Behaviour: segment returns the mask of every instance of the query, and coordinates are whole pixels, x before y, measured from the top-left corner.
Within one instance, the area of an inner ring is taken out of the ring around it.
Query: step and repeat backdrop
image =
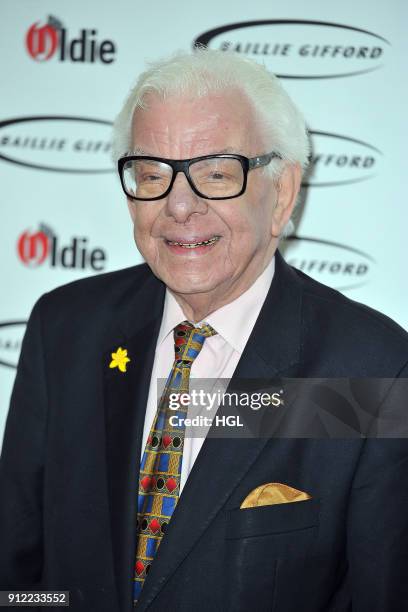
[[[134,245],[126,204],[110,156],[111,124],[130,88],[147,62],[181,49],[192,49],[197,42],[215,49],[230,50],[262,62],[283,80],[284,86],[305,115],[312,136],[312,172],[306,177],[295,219],[296,232],[281,244],[287,260],[311,276],[389,315],[404,327],[408,328],[408,297],[406,273],[408,206],[406,194],[406,74],[408,5],[402,0],[380,0],[374,5],[368,0],[344,0],[340,3],[294,0],[289,3],[272,3],[266,0],[222,2],[218,0],[141,3],[133,0],[101,1],[2,0],[0,7],[0,59],[2,79],[0,126],[1,219],[0,382],[0,444],[26,322],[34,302],[42,293],[72,280],[141,263],[141,257]]]

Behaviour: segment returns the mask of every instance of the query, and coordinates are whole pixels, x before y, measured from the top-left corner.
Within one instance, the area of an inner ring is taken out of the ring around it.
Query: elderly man
[[[135,241],[147,264],[69,284],[42,297],[34,307],[27,329],[8,418],[0,470],[0,588],[70,590],[71,610],[123,612],[133,609],[153,611],[232,610],[399,612],[408,608],[408,446],[404,440],[271,438],[265,437],[186,437],[184,427],[170,424],[169,393],[188,391],[190,378],[271,379],[275,377],[399,377],[407,375],[408,335],[387,317],[352,301],[285,264],[276,247],[290,220],[309,153],[305,122],[275,77],[262,67],[233,54],[200,50],[158,63],[140,77],[116,122],[114,144],[120,176],[134,227]],[[157,379],[167,378],[164,393],[157,397]]]

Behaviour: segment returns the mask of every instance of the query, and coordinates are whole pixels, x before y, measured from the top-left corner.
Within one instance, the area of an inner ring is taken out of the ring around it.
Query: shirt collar
[[[275,268],[275,257],[271,261],[262,273],[248,289],[236,299],[208,315],[205,320],[195,324],[198,328],[204,322],[210,324],[227,343],[240,353],[242,353],[254,326],[271,284]],[[167,287],[166,291],[162,321],[157,343],[157,349],[177,325],[186,319],[182,309]]]

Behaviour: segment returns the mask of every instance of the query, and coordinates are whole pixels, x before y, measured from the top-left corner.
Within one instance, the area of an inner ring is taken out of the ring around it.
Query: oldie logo
[[[16,367],[19,356],[26,325],[26,321],[11,321],[7,322],[0,322],[0,365],[10,367]]]
[[[380,168],[382,153],[372,145],[347,136],[318,131],[311,131],[312,149],[310,172],[303,186],[314,186],[318,187],[333,186],[355,183],[369,179],[375,176]]]
[[[274,73],[281,78],[304,79],[318,79],[353,76],[370,72],[383,66],[390,44],[386,39],[375,33],[359,28],[347,25],[319,21],[297,20],[261,20],[229,24],[204,32],[195,39],[192,46],[203,46],[226,51],[234,51],[264,63]]]
[[[94,118],[56,115],[57,116],[31,116],[8,119],[0,122],[0,159],[23,166],[36,169],[69,173],[80,173],[84,174],[113,172],[114,168],[110,157],[111,145],[111,122]]]
[[[18,237],[17,244],[17,251],[18,257],[23,264],[32,268],[40,266],[47,262],[50,267],[57,268],[91,270],[97,272],[105,270],[107,256],[105,250],[100,248],[90,248],[87,237],[72,237],[68,244],[63,244],[54,231],[44,224],[40,224],[39,229],[34,231],[26,230]]]
[[[376,262],[370,255],[352,247],[338,243],[311,237],[289,236],[283,241],[282,248],[287,262],[319,281],[341,291],[362,287],[370,281]]]
[[[34,61],[47,61],[54,57],[61,62],[97,63],[110,64],[115,60],[116,44],[110,39],[100,40],[96,29],[80,29],[75,38],[57,17],[49,16],[46,23],[34,22],[27,31],[25,41],[27,52]]]

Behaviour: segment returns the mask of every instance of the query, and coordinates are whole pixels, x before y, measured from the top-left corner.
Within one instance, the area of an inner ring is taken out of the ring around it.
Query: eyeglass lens
[[[215,198],[220,197],[233,197],[241,192],[244,180],[244,171],[239,160],[231,158],[214,157],[209,159],[193,162],[189,169],[190,177],[196,189],[205,197]],[[159,197],[166,192],[172,180],[173,170],[170,165],[156,160],[143,159],[139,160],[128,160],[125,164],[123,170],[123,178],[126,191],[131,197],[152,199]]]

